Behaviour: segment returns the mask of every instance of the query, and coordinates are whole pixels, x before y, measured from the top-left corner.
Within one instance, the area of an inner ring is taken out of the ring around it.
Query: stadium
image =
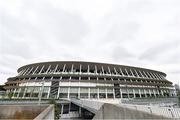
[[[26,98],[37,99],[40,97],[43,99],[52,99],[50,98],[58,99],[65,98],[69,99],[73,98],[82,99],[110,99],[133,98],[166,97],[170,97],[175,96],[175,92],[172,83],[166,79],[166,74],[159,71],[136,67],[130,66],[112,64],[102,63],[89,62],[75,61],[55,61],[53,62],[44,62],[31,64],[20,67],[17,71],[18,75],[14,77],[10,77],[6,83],[5,87],[8,93],[10,92],[13,94],[11,98]]]

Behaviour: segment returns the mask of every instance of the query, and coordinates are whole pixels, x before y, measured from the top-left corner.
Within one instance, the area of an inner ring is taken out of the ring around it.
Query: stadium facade
[[[143,68],[128,66],[112,64],[100,63],[91,62],[71,61],[57,61],[53,62],[46,62],[30,64],[19,68],[17,71],[18,75],[14,77],[8,78],[5,87],[7,91],[13,93],[13,98],[27,98],[36,99],[40,97],[44,99],[48,99],[53,98],[57,99],[62,98],[68,98],[91,99],[110,99],[133,98],[137,98],[160,97],[170,97],[176,95],[172,83],[166,79],[166,74],[162,72]]]

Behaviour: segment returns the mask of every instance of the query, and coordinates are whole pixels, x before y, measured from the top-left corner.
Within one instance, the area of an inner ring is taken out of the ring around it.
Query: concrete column
[[[49,87],[47,98],[48,99],[50,95],[50,89],[52,88]]]
[[[161,93],[163,97],[164,95],[163,90],[161,90]]]
[[[80,100],[80,86],[78,89],[78,97]]]
[[[18,98],[21,90],[21,89],[20,87],[17,95]]]
[[[88,64],[87,74],[88,72],[89,74],[90,69]]]
[[[70,97],[70,87],[68,87],[68,100]]]
[[[64,72],[66,67],[66,63],[65,65],[64,63],[63,70],[62,72]]]
[[[17,87],[16,89],[15,87],[13,94],[14,95],[12,96],[13,98],[16,92]]]
[[[145,98],[147,98],[146,90],[144,89]]]
[[[99,88],[97,88],[97,97],[99,100]]]
[[[24,98],[27,90],[27,88],[26,86],[24,90],[23,97],[21,98]]]
[[[73,63],[71,67],[71,72],[73,72],[73,71],[74,67],[73,69],[74,65]]]
[[[79,67],[80,71],[80,75],[81,73],[82,65],[80,63],[80,69]]]
[[[81,107],[79,107],[79,116],[81,117],[82,116],[81,111]]]
[[[95,72],[97,75],[97,66],[95,64]]]
[[[150,96],[152,96],[151,93],[150,88],[149,91]]]
[[[90,88],[88,88],[88,99],[90,99]]]
[[[117,76],[118,73],[115,67],[114,66],[114,70]]]
[[[156,98],[156,93],[154,89],[153,90],[154,95]]]
[[[122,90],[120,88],[120,92],[121,98],[123,98],[122,94]]]
[[[126,90],[128,98],[130,98],[129,95],[129,91],[127,87],[126,86]]]
[[[57,99],[59,99],[60,87],[58,87],[58,90]]]
[[[133,88],[133,92],[134,98],[136,98],[135,91]]]
[[[111,71],[108,65],[108,71],[110,75],[111,73]]]
[[[113,87],[113,97],[115,100],[115,91]]]
[[[142,98],[141,94],[141,90],[139,88],[139,94],[140,98]]]
[[[106,100],[107,98],[107,88],[105,88],[106,96]]]
[[[160,94],[159,90],[157,90],[158,96],[160,96]]]
[[[63,114],[64,104],[61,104],[61,117]]]
[[[70,114],[71,104],[71,103],[69,103],[69,112]]]
[[[104,75],[104,70],[103,66],[101,66],[103,75]]]

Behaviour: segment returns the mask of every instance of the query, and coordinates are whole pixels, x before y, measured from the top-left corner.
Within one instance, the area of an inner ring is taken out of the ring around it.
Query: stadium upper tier
[[[100,63],[91,62],[71,61],[57,61],[53,62],[45,62],[26,65],[18,69],[18,75],[14,77],[8,78],[8,82],[6,84],[6,89],[14,92],[14,97],[19,97],[21,92],[23,92],[22,97],[31,97],[34,91],[32,87],[36,87],[40,90],[45,88],[46,98],[50,98],[52,94],[52,96],[56,98],[61,98],[65,97],[69,98],[71,97],[86,98],[116,98],[131,97],[166,96],[174,96],[175,94],[173,89],[172,82],[166,80],[166,74],[162,72],[143,68],[128,66],[112,64]],[[30,91],[28,95],[27,93],[28,89]],[[45,83],[41,84],[43,80]],[[91,97],[91,93],[93,94]]]

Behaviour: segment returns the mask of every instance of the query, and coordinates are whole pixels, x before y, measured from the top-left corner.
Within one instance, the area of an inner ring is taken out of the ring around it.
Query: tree
[[[11,92],[8,93],[8,98],[11,99],[13,95],[13,93]]]
[[[55,120],[59,120],[60,116],[60,108],[56,102],[55,99],[50,99],[49,102],[49,104],[54,104],[55,110]]]

